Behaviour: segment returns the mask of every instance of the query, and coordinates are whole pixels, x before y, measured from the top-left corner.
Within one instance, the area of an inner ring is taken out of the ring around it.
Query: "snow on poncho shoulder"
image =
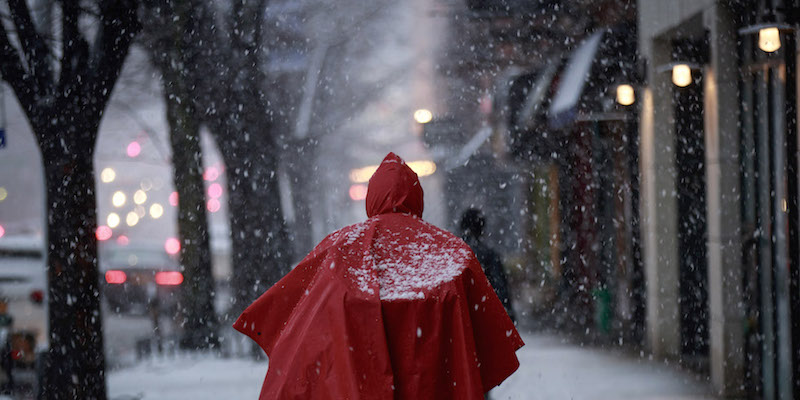
[[[348,263],[345,274],[356,284],[359,290],[370,295],[375,294],[377,286],[380,299],[385,301],[421,299],[433,289],[461,274],[467,266],[472,254],[469,248],[457,237],[414,216],[404,216],[403,219],[410,219],[411,223],[405,226],[397,226],[389,222],[398,217],[375,216],[366,221],[343,229],[332,241],[334,246],[338,246],[347,256],[354,257],[361,256],[361,263]],[[373,225],[376,234],[365,240],[365,233]]]

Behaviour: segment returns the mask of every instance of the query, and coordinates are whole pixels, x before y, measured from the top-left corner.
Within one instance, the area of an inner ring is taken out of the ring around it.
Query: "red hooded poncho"
[[[262,347],[269,357],[269,366],[259,399],[483,399],[483,393],[497,385],[519,367],[515,352],[523,343],[470,248],[459,238],[422,220],[423,192],[416,174],[395,154],[389,153],[370,180],[366,201],[368,220],[331,233],[288,274],[246,309],[234,324],[234,328],[250,337]]]

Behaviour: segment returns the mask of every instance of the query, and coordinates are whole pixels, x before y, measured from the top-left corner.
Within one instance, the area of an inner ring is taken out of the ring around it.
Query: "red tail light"
[[[182,283],[184,279],[182,273],[174,271],[166,271],[162,272],[157,272],[155,276],[155,280],[158,285],[164,285],[173,286],[178,285]]]
[[[37,304],[41,304],[43,302],[44,298],[44,294],[42,290],[35,290],[30,293],[30,299],[33,303]]]
[[[110,270],[105,273],[105,278],[107,283],[112,284],[121,284],[125,282],[127,278],[125,272],[117,270]]]

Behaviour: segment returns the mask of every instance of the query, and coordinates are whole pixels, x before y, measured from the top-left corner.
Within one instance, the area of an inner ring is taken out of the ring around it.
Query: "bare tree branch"
[[[89,63],[91,70],[95,77],[92,81],[94,84],[91,98],[100,103],[106,103],[111,94],[111,90],[119,75],[127,52],[135,36],[141,27],[136,14],[138,2],[133,0],[122,0],[113,2],[107,1],[101,1],[99,5],[101,18],[101,26],[98,32],[93,45],[93,52]]]
[[[53,88],[52,68],[49,62],[49,50],[43,39],[38,33],[31,17],[30,12],[25,0],[9,0],[8,4],[11,12],[11,16],[17,31],[17,35],[30,73],[33,77],[35,86],[42,92],[51,92]]]
[[[29,114],[34,108],[35,102],[34,91],[34,84],[31,78],[26,72],[23,66],[19,55],[16,49],[11,43],[4,24],[0,22],[0,73],[3,79],[11,85],[25,112]]]

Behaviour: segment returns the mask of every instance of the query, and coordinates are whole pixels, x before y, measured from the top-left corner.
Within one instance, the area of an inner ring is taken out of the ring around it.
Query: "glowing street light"
[[[107,225],[111,228],[116,228],[119,224],[121,220],[118,214],[114,213],[110,213],[107,218]]]
[[[108,168],[104,168],[101,172],[101,181],[105,183],[109,183],[114,181],[116,177],[116,174],[114,169],[107,167]]]
[[[676,86],[681,87],[685,87],[692,83],[692,75],[690,66],[687,64],[675,64],[672,69],[672,81]]]
[[[780,33],[778,27],[767,27],[759,30],[758,41],[758,45],[761,50],[769,53],[777,51],[781,46]]]
[[[432,112],[430,110],[424,109],[418,109],[413,114],[415,121],[421,124],[425,124],[430,122],[432,120],[433,116]]]
[[[125,194],[121,191],[118,191],[113,194],[112,199],[112,204],[116,207],[122,207],[126,202],[126,198]]]
[[[136,212],[132,211],[127,214],[126,218],[126,222],[128,226],[135,226],[139,221],[139,217]]]
[[[415,161],[407,162],[407,165],[420,177],[428,176],[434,173],[437,169],[435,162],[427,160]],[[349,177],[352,183],[363,183],[368,182],[371,177],[377,169],[379,165],[373,165],[351,170]]]
[[[133,198],[135,203],[140,205],[147,201],[147,194],[142,190],[137,190],[134,194]]]
[[[157,219],[161,217],[162,216],[164,211],[162,206],[158,203],[153,203],[150,207],[149,211],[150,215],[153,219]]]
[[[616,100],[620,105],[627,106],[632,105],[635,101],[635,94],[634,89],[631,85],[627,84],[622,84],[617,86],[616,93]]]

